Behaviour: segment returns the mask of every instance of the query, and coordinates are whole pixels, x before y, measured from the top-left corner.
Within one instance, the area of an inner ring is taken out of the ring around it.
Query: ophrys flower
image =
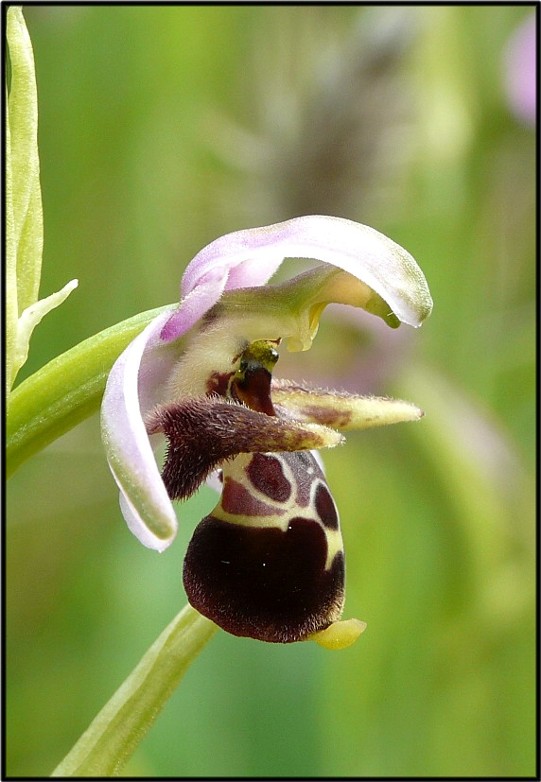
[[[191,604],[229,632],[270,641],[299,641],[332,626],[341,616],[344,597],[344,557],[337,510],[313,450],[338,444],[344,438],[336,431],[418,419],[422,411],[407,402],[312,389],[272,379],[282,340],[291,351],[310,348],[323,310],[331,302],[361,307],[396,327],[401,321],[418,327],[431,310],[432,303],[425,278],[413,258],[405,250],[375,230],[341,218],[309,215],[274,225],[226,235],[207,246],[189,264],[183,276],[180,305],[155,319],[128,347],[111,370],[102,406],[102,428],[109,464],[120,489],[121,509],[131,530],[147,546],[163,551],[175,536],[177,520],[171,501],[187,498],[209,477],[219,475],[224,487],[218,505],[197,527],[187,552],[183,580]],[[323,262],[289,281],[271,285],[265,284],[286,257],[312,258]],[[167,440],[167,452],[161,476],[150,441],[160,435]]]

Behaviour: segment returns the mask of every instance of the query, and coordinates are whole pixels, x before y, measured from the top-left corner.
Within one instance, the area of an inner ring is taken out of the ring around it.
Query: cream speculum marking
[[[190,604],[232,634],[273,642],[291,642],[300,640],[328,626],[340,617],[344,600],[344,558],[338,513],[323,474],[313,455],[308,451],[271,453],[243,453],[223,463],[223,491],[218,505],[196,528],[185,558],[183,580]],[[228,396],[268,416],[276,416],[271,397],[271,370],[279,357],[271,342],[258,341],[247,348],[241,357],[239,368],[229,384]]]

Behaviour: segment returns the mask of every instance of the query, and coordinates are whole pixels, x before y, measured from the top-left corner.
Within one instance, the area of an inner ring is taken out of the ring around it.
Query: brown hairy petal
[[[146,423],[148,434],[161,432],[167,437],[168,445],[162,477],[171,499],[184,499],[191,495],[212,471],[224,461],[240,453],[274,452],[308,450],[335,445],[342,441],[342,436],[331,429],[315,424],[304,424],[254,411],[237,403],[225,401],[218,397],[200,397],[159,407],[149,416]]]

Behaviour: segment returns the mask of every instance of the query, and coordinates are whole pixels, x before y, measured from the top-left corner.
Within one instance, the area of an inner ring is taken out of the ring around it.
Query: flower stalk
[[[171,308],[166,306],[144,312],[100,332],[53,359],[12,391],[7,403],[7,428],[6,467],[8,477],[30,457],[99,409],[108,374],[112,366],[122,351],[157,315]]]
[[[132,672],[96,717],[68,754],[52,773],[51,777],[105,777],[118,776],[121,769],[156,718],[190,665],[217,630],[217,626],[188,605],[180,612],[155,641]]]

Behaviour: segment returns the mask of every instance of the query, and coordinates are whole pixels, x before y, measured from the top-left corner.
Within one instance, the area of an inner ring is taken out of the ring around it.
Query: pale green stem
[[[218,628],[188,605],[177,616],[162,633],[146,653],[137,666],[93,721],[65,758],[53,772],[51,777],[107,777],[119,775],[119,771],[134,751],[178,684],[186,670]]]
[[[87,417],[98,410],[108,375],[115,360],[125,348],[144,328],[154,318],[174,304],[141,313],[109,328],[86,340],[52,360],[22,383],[10,394],[7,407],[7,436],[6,463],[8,477],[28,458]]]

